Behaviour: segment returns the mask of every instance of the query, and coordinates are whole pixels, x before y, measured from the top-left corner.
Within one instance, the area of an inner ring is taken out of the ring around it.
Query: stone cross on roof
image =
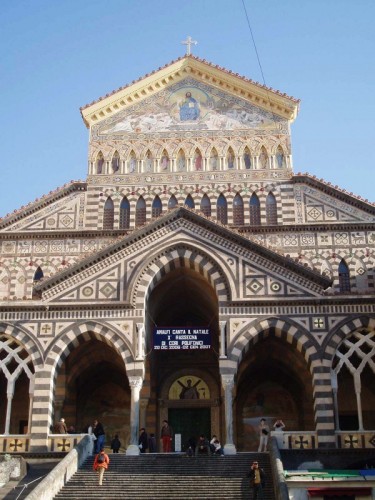
[[[186,45],[186,55],[190,55],[191,53],[191,45],[197,45],[198,42],[193,40],[189,35],[187,38],[187,40],[180,42],[185,45]]]

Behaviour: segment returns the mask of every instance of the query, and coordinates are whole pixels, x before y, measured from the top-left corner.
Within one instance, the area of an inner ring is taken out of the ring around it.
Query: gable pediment
[[[183,80],[190,79],[199,84],[206,84],[212,89],[225,92],[227,94],[244,100],[263,110],[269,111],[277,116],[290,121],[294,120],[298,110],[298,100],[245,78],[193,56],[187,56],[171,63],[127,86],[119,89],[91,104],[81,108],[82,117],[88,127],[100,123],[107,118],[117,114],[123,110],[142,103],[156,94],[169,93],[170,88],[176,85],[180,85]],[[204,94],[200,94],[201,99],[205,102]]]
[[[191,77],[187,77],[158,92],[102,121],[92,128],[92,140],[114,140],[127,136],[136,138],[141,134],[152,134],[177,133],[213,131],[238,130],[256,131],[258,135],[263,133],[282,134],[288,134],[288,120],[262,108],[245,99]]]
[[[286,258],[243,237],[233,231],[184,208],[180,207],[89,257],[35,287],[42,295],[43,300],[61,303],[78,302],[83,304],[102,303],[130,303],[135,278],[148,263],[152,263],[157,255],[168,255],[187,247],[201,259],[209,259],[221,270],[229,284],[231,300],[266,300],[298,298],[300,299],[320,296],[325,288],[330,285],[330,281],[311,270],[303,267]]]

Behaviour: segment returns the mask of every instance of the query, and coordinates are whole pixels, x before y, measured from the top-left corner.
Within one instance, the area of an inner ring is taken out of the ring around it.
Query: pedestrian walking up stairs
[[[58,494],[55,498],[60,500],[77,499],[130,499],[134,500],[143,499],[187,499],[248,499],[253,498],[247,476],[252,460],[258,460],[259,464],[265,471],[267,480],[264,495],[264,500],[275,500],[273,488],[270,460],[268,453],[239,453],[231,456],[193,457],[177,454],[144,454],[140,456],[127,456],[123,454],[110,454],[110,465],[104,476],[103,486],[99,486],[97,474],[92,470],[93,458],[90,457]]]

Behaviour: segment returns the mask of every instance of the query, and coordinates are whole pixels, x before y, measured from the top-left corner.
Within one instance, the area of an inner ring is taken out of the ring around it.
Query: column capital
[[[232,389],[234,385],[234,374],[221,374],[221,379],[223,387],[225,390],[228,389]]]
[[[129,384],[131,389],[137,389],[135,388],[141,389],[143,384],[143,380],[142,377],[138,376],[128,376]]]

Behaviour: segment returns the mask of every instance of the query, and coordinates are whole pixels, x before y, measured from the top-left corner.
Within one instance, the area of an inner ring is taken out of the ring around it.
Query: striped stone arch
[[[358,316],[358,317],[343,321],[338,325],[334,329],[322,346],[324,358],[328,360],[330,365],[331,365],[335,354],[338,347],[341,342],[348,336],[356,331],[363,329],[375,330],[375,317],[365,316]]]
[[[319,447],[335,447],[335,442],[334,405],[331,384],[330,368],[328,363],[322,363],[318,344],[313,340],[308,331],[299,325],[297,325],[280,318],[270,318],[255,322],[241,329],[231,346],[228,347],[228,358],[238,365],[242,358],[249,348],[261,339],[272,335],[285,341],[300,352],[306,362],[312,377],[316,430],[318,438]]]
[[[176,247],[164,249],[160,252],[145,265],[139,273],[135,281],[131,301],[135,308],[143,309],[146,302],[150,294],[160,280],[169,272],[175,269],[182,268],[193,270],[202,275],[213,288],[217,296],[219,305],[227,302],[230,298],[230,287],[224,272],[218,264],[202,250],[191,247],[188,245],[180,245]]]
[[[57,372],[56,368],[60,367],[73,349],[86,342],[95,339],[105,343],[116,350],[123,360],[127,369],[133,368],[131,365],[134,361],[134,355],[126,341],[119,334],[108,327],[107,325],[94,322],[85,322],[68,328],[60,334],[46,354],[46,359],[45,364],[51,367],[51,371]]]
[[[26,351],[30,356],[35,370],[36,370],[43,365],[43,360],[42,349],[28,333],[13,325],[8,324],[4,322],[0,322],[0,333],[10,337],[14,339],[23,346]]]
[[[272,336],[282,339],[296,348],[303,356],[311,372],[314,360],[317,358],[319,348],[308,332],[300,326],[279,318],[267,318],[253,323],[244,327],[239,331],[234,340],[228,347],[228,357],[239,365],[243,357],[248,351],[251,346],[265,338]]]

